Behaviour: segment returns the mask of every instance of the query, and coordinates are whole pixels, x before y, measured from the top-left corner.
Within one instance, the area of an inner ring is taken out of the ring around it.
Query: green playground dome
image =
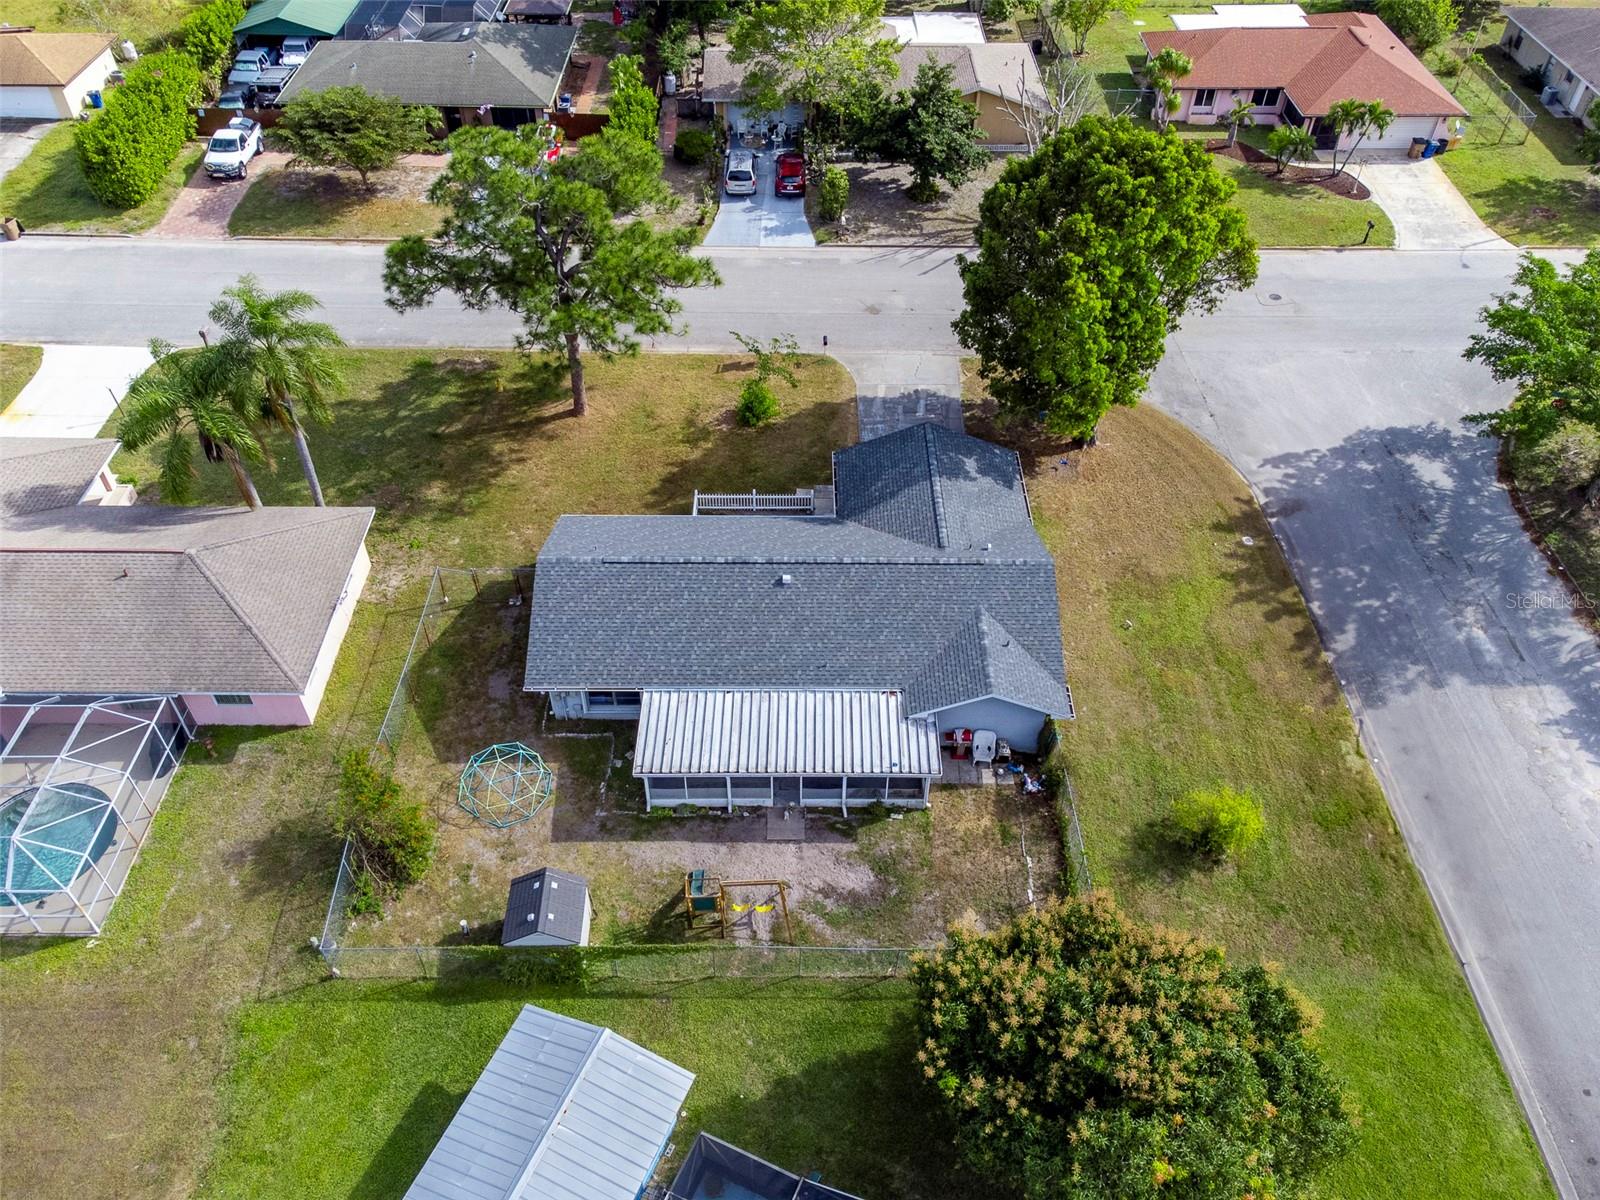
[[[539,754],[520,742],[498,743],[473,755],[460,776],[457,801],[463,809],[489,825],[505,828],[534,817],[549,800],[554,784],[554,775]]]

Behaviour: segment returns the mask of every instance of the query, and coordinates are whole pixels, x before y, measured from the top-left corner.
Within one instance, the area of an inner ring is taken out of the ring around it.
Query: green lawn
[[[119,38],[130,38],[143,52],[157,48],[156,44],[172,34],[184,16],[202,0],[103,0],[93,5],[77,2],[63,3],[59,0],[6,0],[0,7],[0,19],[15,26],[30,26],[45,31],[95,31],[96,26],[83,15],[85,7],[104,14]]]
[[[140,233],[158,222],[201,159],[204,147],[198,142],[189,144],[169,169],[156,193],[142,205],[126,210],[104,206],[88,189],[76,153],[73,122],[63,122],[40,139],[30,155],[0,181],[0,211],[17,216],[29,232]]]
[[[4,411],[16,398],[36,372],[42,359],[42,348],[35,346],[8,344],[0,344],[0,412]]]
[[[229,233],[236,236],[265,236],[344,239],[372,238],[391,239],[415,233],[430,234],[439,226],[443,211],[428,203],[423,195],[445,160],[441,156],[436,163],[406,164],[372,175],[372,188],[363,189],[356,174],[349,172],[275,169],[255,177],[229,220]]]
[[[1345,1079],[1360,1122],[1358,1149],[1318,1188],[1318,1197],[1376,1200],[1402,1196],[1547,1197],[1551,1192],[1535,1147],[1430,904],[1368,764],[1298,589],[1243,481],[1192,433],[1157,411],[1142,408],[1106,419],[1099,447],[1060,470],[1058,450],[1040,455],[1028,482],[1035,519],[1057,558],[1067,662],[1080,717],[1064,734],[1094,880],[1139,916],[1194,930],[1225,944],[1235,961],[1274,961],[1322,1015],[1319,1038],[1333,1067]],[[1165,846],[1156,825],[1167,805],[1186,790],[1221,784],[1251,791],[1267,810],[1267,837],[1235,868],[1194,870]]]

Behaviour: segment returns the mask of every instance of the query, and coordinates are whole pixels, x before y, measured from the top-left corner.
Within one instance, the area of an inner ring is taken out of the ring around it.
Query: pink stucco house
[[[132,504],[132,489],[117,482],[108,465],[118,443],[110,439],[0,438],[0,606],[5,630],[0,642],[0,699],[31,695],[162,696],[178,698],[194,724],[307,725],[314,720],[371,564],[364,544],[373,509],[324,507],[198,508]]]
[[[1170,119],[1205,125],[1218,122],[1240,98],[1249,100],[1257,124],[1295,123],[1311,129],[1321,150],[1334,150],[1337,136],[1325,123],[1330,106],[1344,99],[1382,100],[1397,116],[1385,134],[1365,137],[1363,149],[1404,150],[1417,138],[1446,138],[1466,111],[1383,22],[1368,13],[1307,14],[1303,28],[1218,28],[1146,33],[1142,38],[1150,58],[1169,46],[1189,57],[1194,67],[1178,83],[1180,106]],[[1350,134],[1337,141],[1338,149],[1348,149]]]

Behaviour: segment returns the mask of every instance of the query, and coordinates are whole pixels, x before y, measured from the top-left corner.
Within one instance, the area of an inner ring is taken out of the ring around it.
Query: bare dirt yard
[[[914,204],[906,193],[911,177],[909,168],[875,163],[839,163],[850,178],[849,204],[840,223],[822,224],[816,214],[816,188],[808,189],[807,212],[819,241],[829,240],[849,244],[878,245],[965,245],[973,243],[979,204],[985,191],[1000,176],[1008,156],[995,154],[986,166],[958,189],[945,189],[932,204]]]

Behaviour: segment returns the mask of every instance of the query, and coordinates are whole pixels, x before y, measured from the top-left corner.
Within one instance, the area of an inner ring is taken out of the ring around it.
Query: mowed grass
[[[737,430],[728,417],[748,365],[706,357],[668,356],[590,364],[591,416],[575,421],[559,384],[515,354],[348,352],[352,390],[331,428],[312,430],[311,441],[331,503],[380,506],[369,543],[375,565],[315,726],[304,730],[215,729],[192,748],[161,808],[154,831],[104,935],[91,941],[0,943],[0,1104],[39,1119],[3,1123],[0,1142],[7,1196],[157,1198],[194,1194],[208,1158],[242,1154],[263,1135],[260,1127],[223,1128],[223,1088],[234,1096],[272,1087],[273,1061],[251,1057],[252,1033],[277,1018],[252,1012],[286,994],[333,1002],[302,1020],[285,1008],[291,1042],[313,1049],[344,1042],[350,1029],[387,1023],[369,991],[314,984],[324,975],[307,939],[320,931],[339,849],[326,818],[338,754],[371,745],[415,625],[414,582],[435,564],[528,563],[560,512],[687,512],[694,487],[789,489],[827,476],[829,451],[854,434],[854,389],[844,370],[826,359],[808,364],[776,424],[759,431]],[[397,1035],[381,1056],[352,1055],[346,1110],[333,1114],[307,1103],[282,1118],[304,1141],[305,1155],[248,1184],[255,1194],[295,1199],[331,1193],[296,1176],[319,1143],[325,1158],[349,1157],[354,1180],[367,1171],[406,1108],[367,1107],[366,1094],[426,1082],[427,1044]],[[262,494],[271,503],[307,502],[289,444],[276,441],[277,469],[257,472]],[[417,998],[416,1021],[447,1038],[460,1005]],[[204,500],[232,503],[231,484],[212,464],[200,464]],[[153,497],[154,470],[142,456],[124,455],[117,465]],[[346,1148],[327,1134],[339,1122],[384,1133]],[[784,1137],[790,1117],[768,1104],[747,1113]],[[795,1122],[836,1129],[833,1112],[806,1109],[802,1088]],[[785,1019],[770,1006],[751,1010],[749,1024]],[[229,1195],[240,1177],[224,1175],[210,1194]],[[883,1026],[885,1011],[866,1008],[861,1022]]]
[[[200,0],[110,0],[94,9],[104,12],[120,38],[131,38],[142,51],[154,48],[152,44],[171,35],[186,14],[199,4]],[[96,32],[94,25],[83,16],[82,7],[64,4],[59,0],[6,0],[0,7],[0,20],[15,26],[29,26],[49,32]]]
[[[26,159],[0,181],[0,211],[17,217],[28,231],[116,234],[139,233],[157,224],[202,157],[204,147],[198,142],[188,144],[168,170],[156,192],[146,202],[128,210],[105,205],[90,192],[79,163],[74,138],[75,122],[62,122],[40,139]]]
[[[9,344],[0,344],[0,412],[4,411],[17,397],[36,372],[42,360],[42,348],[36,346]]]
[[[1541,1160],[1358,739],[1299,592],[1245,483],[1200,438],[1156,410],[1141,408],[1108,416],[1097,447],[1062,467],[1056,450],[1030,463],[1029,493],[1040,532],[1057,557],[1067,666],[1079,714],[1064,736],[1094,879],[1133,913],[1216,939],[1236,961],[1274,962],[1320,1013],[1319,1042],[1345,1084],[1359,1123],[1359,1146],[1317,1188],[1318,1197],[1366,1200],[1404,1196],[1549,1197]],[[1157,825],[1168,805],[1187,790],[1218,785],[1249,790],[1266,809],[1267,837],[1235,867],[1199,871],[1168,849]]]
[[[430,234],[438,228],[444,212],[426,201],[424,193],[438,168],[407,165],[372,175],[372,188],[363,188],[355,173],[275,169],[256,177],[229,219],[228,232],[235,236],[256,236],[343,239],[392,239],[412,234]]]

